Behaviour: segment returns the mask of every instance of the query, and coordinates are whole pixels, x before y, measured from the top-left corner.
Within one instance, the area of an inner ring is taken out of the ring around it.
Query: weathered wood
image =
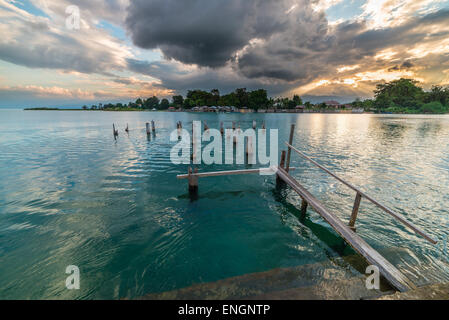
[[[389,214],[415,232],[430,242],[434,244],[438,244],[438,241],[434,240],[418,227],[404,219],[404,218],[389,208],[380,203],[356,187],[334,174],[326,168],[307,156],[303,153],[294,147],[290,144],[286,142],[285,144],[301,156],[312,163],[319,168],[326,172],[345,185],[360,194],[364,198],[368,200],[374,204],[385,212]]]
[[[152,132],[155,132],[156,130],[155,123],[152,119],[151,123],[152,127]]]
[[[286,151],[282,151],[281,154],[280,165],[278,165],[282,168],[284,168],[285,164]]]
[[[357,193],[353,208],[351,218],[349,223],[349,227],[354,231],[356,230],[355,225],[357,218],[360,205],[360,204],[362,197],[360,193]]]
[[[305,218],[307,212],[308,206],[308,204],[306,200],[302,199],[301,207],[300,211],[301,213],[301,217],[304,218]]]
[[[118,131],[117,129],[116,131],[115,124],[113,124],[113,132],[114,138],[117,138],[119,134]]]
[[[317,213],[326,220],[339,235],[357,252],[365,258],[369,263],[378,267],[380,272],[394,287],[400,291],[405,291],[417,288],[414,284],[381,255],[364,241],[362,238],[355,233],[336,216],[332,213],[317,199],[308,191],[294,179],[282,168],[278,168],[277,174],[281,179],[293,188],[304,200],[308,202]]]
[[[189,172],[188,177],[189,192],[192,196],[193,195],[198,193],[198,177],[196,174],[198,173],[198,169],[196,167],[192,173],[192,167],[189,167],[188,172]]]
[[[194,136],[193,138],[194,132],[194,124],[192,121],[192,127],[191,142],[191,158],[192,162],[194,158]]]
[[[191,175],[197,176],[199,178],[213,177],[222,176],[241,175],[250,174],[264,174],[275,173],[272,168],[261,168],[257,169],[238,170],[226,171],[213,172],[197,173],[192,173]],[[179,175],[178,174],[177,179],[188,179],[190,175],[186,174],[188,175]],[[291,171],[295,170],[295,168],[290,168]]]
[[[284,169],[285,165],[285,162],[286,152],[284,151],[281,152],[281,157],[279,167],[283,169]],[[276,183],[277,187],[283,186],[282,185],[283,181],[277,173]]]
[[[146,131],[147,135],[150,135],[151,132],[150,127],[150,123],[147,122],[146,125]]]
[[[291,147],[288,147],[287,159],[286,170],[288,172],[289,172],[291,156],[291,151],[292,151]],[[289,144],[291,145],[293,142],[294,135],[295,129],[295,124],[292,124],[291,127],[289,139]]]

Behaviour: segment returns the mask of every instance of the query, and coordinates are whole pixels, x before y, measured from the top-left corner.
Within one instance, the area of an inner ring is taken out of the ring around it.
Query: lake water
[[[322,263],[352,252],[344,248],[341,240],[319,215],[310,210],[306,221],[297,218],[300,199],[291,189],[277,190],[274,177],[256,175],[208,178],[200,180],[198,201],[190,201],[185,180],[177,180],[175,175],[187,173],[187,165],[175,165],[170,162],[170,150],[175,143],[169,141],[169,134],[180,120],[188,129],[192,120],[206,120],[210,128],[217,128],[222,120],[228,128],[234,120],[244,128],[250,128],[253,119],[266,122],[267,128],[279,128],[279,143],[287,140],[291,123],[297,124],[295,146],[422,228],[433,237],[441,240],[438,246],[432,245],[366,201],[362,201],[356,232],[417,284],[449,281],[449,255],[444,246],[449,224],[449,116],[342,115],[336,114],[228,114],[71,112],[0,110],[0,299],[7,299],[102,299],[135,298],[149,293],[162,292],[241,275],[278,268]],[[291,165],[299,169],[291,173],[344,222],[349,220],[355,193],[298,157],[293,155]],[[79,266],[81,274],[81,290],[69,291],[65,286],[67,265]],[[145,131],[145,121],[156,120],[157,134],[148,142]],[[200,171],[225,170],[247,166],[203,166]],[[353,267],[336,262],[333,270],[345,272]],[[120,136],[115,142],[112,135],[112,122],[119,126]],[[123,131],[127,122],[130,128],[129,136]],[[318,277],[306,281],[322,281]]]

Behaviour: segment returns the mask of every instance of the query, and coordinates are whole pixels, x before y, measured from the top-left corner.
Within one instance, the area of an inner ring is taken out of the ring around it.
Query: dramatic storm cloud
[[[287,30],[290,26],[287,12],[298,1],[238,0],[187,0],[183,1],[169,0],[157,0],[153,1],[141,0],[131,1],[126,22],[135,44],[143,48],[160,48],[164,54],[166,58],[173,58],[184,63],[213,67],[223,66],[235,55],[237,51],[241,50],[254,39],[266,39],[277,33]],[[301,7],[309,6],[301,2]]]
[[[25,96],[38,100],[67,97],[74,100],[120,100],[124,101],[154,95],[169,97],[174,94],[185,94],[188,89],[231,91],[238,87],[268,90],[269,95],[340,96],[344,102],[357,97],[371,97],[376,84],[405,77],[417,79],[427,89],[434,85],[449,85],[449,21],[448,0],[223,0],[97,0],[0,0],[0,95],[3,105],[17,104]],[[79,6],[81,28],[77,31],[66,28],[67,6]]]
[[[143,48],[159,48],[168,60],[173,59],[185,64],[194,64],[201,67],[222,68],[231,68],[243,78],[264,80],[284,81],[286,86],[300,86],[319,78],[335,75],[337,69],[343,66],[361,64],[370,69],[373,65],[390,71],[411,69],[413,61],[406,61],[417,57],[402,55],[400,64],[377,60],[378,52],[390,48],[403,50],[420,43],[431,43],[448,38],[448,30],[449,12],[443,10],[420,16],[403,16],[393,15],[384,21],[384,28],[370,28],[373,22],[380,21],[379,15],[385,8],[410,14],[407,5],[417,9],[427,6],[427,1],[420,1],[410,4],[405,1],[378,2],[378,6],[371,2],[365,3],[366,11],[360,19],[332,24],[328,22],[325,13],[316,7],[327,7],[340,2],[298,1],[283,0],[274,2],[261,0],[191,0],[180,3],[172,0],[133,0],[130,5],[126,24],[135,44]],[[434,27],[442,27],[436,33]],[[373,21],[365,19],[373,16]]]

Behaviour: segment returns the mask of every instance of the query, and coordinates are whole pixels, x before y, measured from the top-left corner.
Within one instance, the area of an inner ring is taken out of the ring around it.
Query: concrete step
[[[213,282],[196,284],[186,288],[166,292],[149,294],[139,299],[152,300],[234,300],[246,299],[273,300],[279,299],[286,300],[292,299],[296,300],[331,299],[374,299],[383,295],[394,292],[385,280],[381,279],[381,290],[366,290],[365,277],[358,269],[365,271],[366,265],[363,259],[356,255],[345,257],[337,257],[324,262],[288,268],[280,268],[264,272],[253,273]]]

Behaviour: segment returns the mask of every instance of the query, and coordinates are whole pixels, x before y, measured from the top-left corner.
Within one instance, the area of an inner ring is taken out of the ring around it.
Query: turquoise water
[[[187,165],[172,165],[168,155],[173,144],[168,136],[180,120],[186,129],[192,120],[206,120],[209,126],[217,128],[222,120],[228,128],[234,120],[244,128],[250,128],[253,119],[266,122],[268,128],[279,128],[279,142],[287,140],[290,124],[296,123],[296,146],[341,176],[403,215],[437,239],[444,239],[448,233],[449,173],[449,116],[402,116],[315,114],[294,115],[284,114],[251,115],[227,114],[70,112],[0,110],[0,299],[102,299],[135,298],[150,293],[167,291],[235,276],[277,268],[321,263],[342,255],[352,254],[324,221],[312,210],[304,222],[297,219],[300,198],[289,189],[276,190],[274,177],[248,176],[217,177],[200,180],[198,201],[190,201],[185,180],[177,180],[175,175],[187,173]],[[362,201],[357,232],[417,284],[449,281],[449,256],[441,241],[438,247],[430,244],[369,203]],[[355,196],[353,192],[294,155],[291,164],[299,169],[291,173],[344,221],[348,221]],[[65,268],[69,265],[79,266],[81,274],[81,290],[71,292],[65,288]],[[155,120],[158,128],[156,136],[148,141],[145,132],[145,122]],[[224,170],[246,166],[203,166],[199,171]],[[119,125],[120,135],[116,142],[112,136],[112,122]],[[334,268],[351,269],[351,265],[339,264]],[[127,122],[130,128],[129,136],[123,131]]]

